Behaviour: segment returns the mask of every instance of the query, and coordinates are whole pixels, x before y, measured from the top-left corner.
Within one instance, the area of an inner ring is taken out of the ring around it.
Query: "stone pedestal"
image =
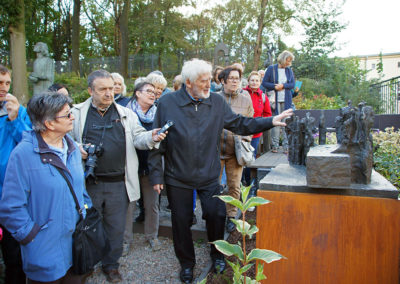
[[[324,187],[316,188],[307,186],[306,171],[304,166],[279,165],[260,181],[258,195],[273,202],[257,208],[257,225],[259,229],[257,236],[257,248],[270,249],[284,255],[287,259],[264,265],[264,272],[268,278],[264,283],[294,283],[298,284],[321,283],[327,284],[382,283],[399,283],[400,253],[400,203],[397,199],[398,190],[374,170],[371,177],[372,183],[367,185],[351,184],[346,188],[330,188]]]
[[[339,147],[338,145],[321,145],[319,146],[312,147],[308,153],[306,161],[307,169],[306,179],[308,186],[316,188],[326,187],[327,188],[348,188],[351,184],[351,169],[350,156],[346,153],[331,153]]]

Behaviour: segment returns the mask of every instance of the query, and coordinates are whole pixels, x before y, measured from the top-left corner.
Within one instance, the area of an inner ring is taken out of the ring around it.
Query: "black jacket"
[[[234,113],[221,95],[216,93],[211,93],[209,97],[199,102],[193,101],[189,96],[184,85],[180,90],[166,94],[160,98],[154,121],[153,128],[160,128],[169,120],[174,121],[174,126],[169,128],[167,138],[161,142],[160,148],[151,150],[149,156],[150,181],[152,185],[165,183],[171,185],[186,188],[199,189],[213,185],[217,185],[220,172],[220,152],[219,145],[221,132],[224,128],[241,135],[248,135],[272,128],[272,117],[264,118],[249,118]],[[165,160],[165,171],[162,165],[162,155]]]

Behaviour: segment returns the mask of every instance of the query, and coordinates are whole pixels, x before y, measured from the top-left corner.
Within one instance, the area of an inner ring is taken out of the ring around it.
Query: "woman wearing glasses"
[[[225,68],[219,75],[219,78],[223,86],[221,93],[234,112],[248,117],[252,117],[254,113],[252,102],[250,96],[241,92],[241,81],[242,73],[241,69],[233,66]],[[234,135],[231,131],[224,129],[221,135],[220,142],[220,154],[221,170],[225,167],[228,190],[228,194],[233,197],[239,199],[240,195],[240,182],[241,180],[243,167],[238,164],[235,153]],[[235,229],[235,226],[231,219],[236,217],[237,212],[237,208],[229,204],[226,205],[227,215],[227,221],[226,228],[229,233]],[[243,136],[240,138],[250,142],[251,140],[251,136]]]
[[[160,250],[161,245],[158,239],[159,215],[159,196],[150,184],[149,179],[148,156],[149,150],[137,150],[137,153],[139,161],[139,168],[138,172],[139,176],[141,195],[143,199],[144,207],[144,231],[146,239],[153,250]],[[133,97],[126,107],[133,110],[138,116],[140,124],[147,130],[151,130],[154,118],[157,108],[155,105],[156,95],[155,87],[150,83],[145,81],[136,85],[134,90]]]
[[[71,183],[79,203],[85,214],[84,208],[92,207],[91,200],[86,192],[80,151],[77,144],[66,134],[72,130],[74,117],[70,110],[71,98],[59,93],[47,93],[40,95],[35,95],[28,103],[27,109],[34,131],[24,132],[22,140],[13,151],[10,157],[4,183],[2,199],[0,203],[0,221],[20,244],[24,271],[32,283],[52,282],[69,283],[81,283],[81,277],[71,273],[70,268],[72,264],[72,235],[79,217],[74,200],[67,183],[58,170],[63,171]]]

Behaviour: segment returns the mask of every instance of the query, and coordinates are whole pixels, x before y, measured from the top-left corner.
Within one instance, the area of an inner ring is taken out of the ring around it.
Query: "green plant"
[[[345,106],[345,102],[338,96],[334,97],[329,97],[323,94],[317,95],[315,95],[311,97],[305,97],[301,94],[300,94],[292,100],[295,105],[297,110],[298,109],[337,109],[342,107]]]
[[[374,168],[400,190],[400,129],[395,132],[392,126],[391,128],[386,128],[385,131],[380,131],[373,133],[374,150]]]
[[[249,208],[270,203],[271,202],[261,197],[252,197],[248,199],[248,197],[251,186],[246,187],[241,186],[241,201],[230,196],[216,196],[226,203],[230,204],[240,209],[242,213],[242,220],[236,220],[232,219],[236,226],[236,230],[242,234],[242,246],[239,244],[231,244],[224,240],[219,240],[212,242],[220,252],[227,256],[231,256],[233,255],[239,260],[235,262],[226,261],[233,268],[233,283],[256,283],[261,280],[266,279],[266,277],[263,273],[263,268],[264,264],[260,263],[258,264],[256,278],[254,280],[246,276],[246,272],[253,266],[255,260],[260,260],[267,263],[279,260],[285,257],[273,251],[264,249],[253,249],[246,255],[246,237],[252,238],[253,235],[258,232],[257,226],[248,224],[245,219],[246,212]]]

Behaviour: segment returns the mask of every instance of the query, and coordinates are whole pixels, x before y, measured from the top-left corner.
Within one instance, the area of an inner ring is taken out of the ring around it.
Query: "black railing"
[[[400,76],[398,76],[381,82],[376,84],[371,85],[370,88],[372,92],[377,92],[380,94],[381,104],[381,114],[400,114]]]

